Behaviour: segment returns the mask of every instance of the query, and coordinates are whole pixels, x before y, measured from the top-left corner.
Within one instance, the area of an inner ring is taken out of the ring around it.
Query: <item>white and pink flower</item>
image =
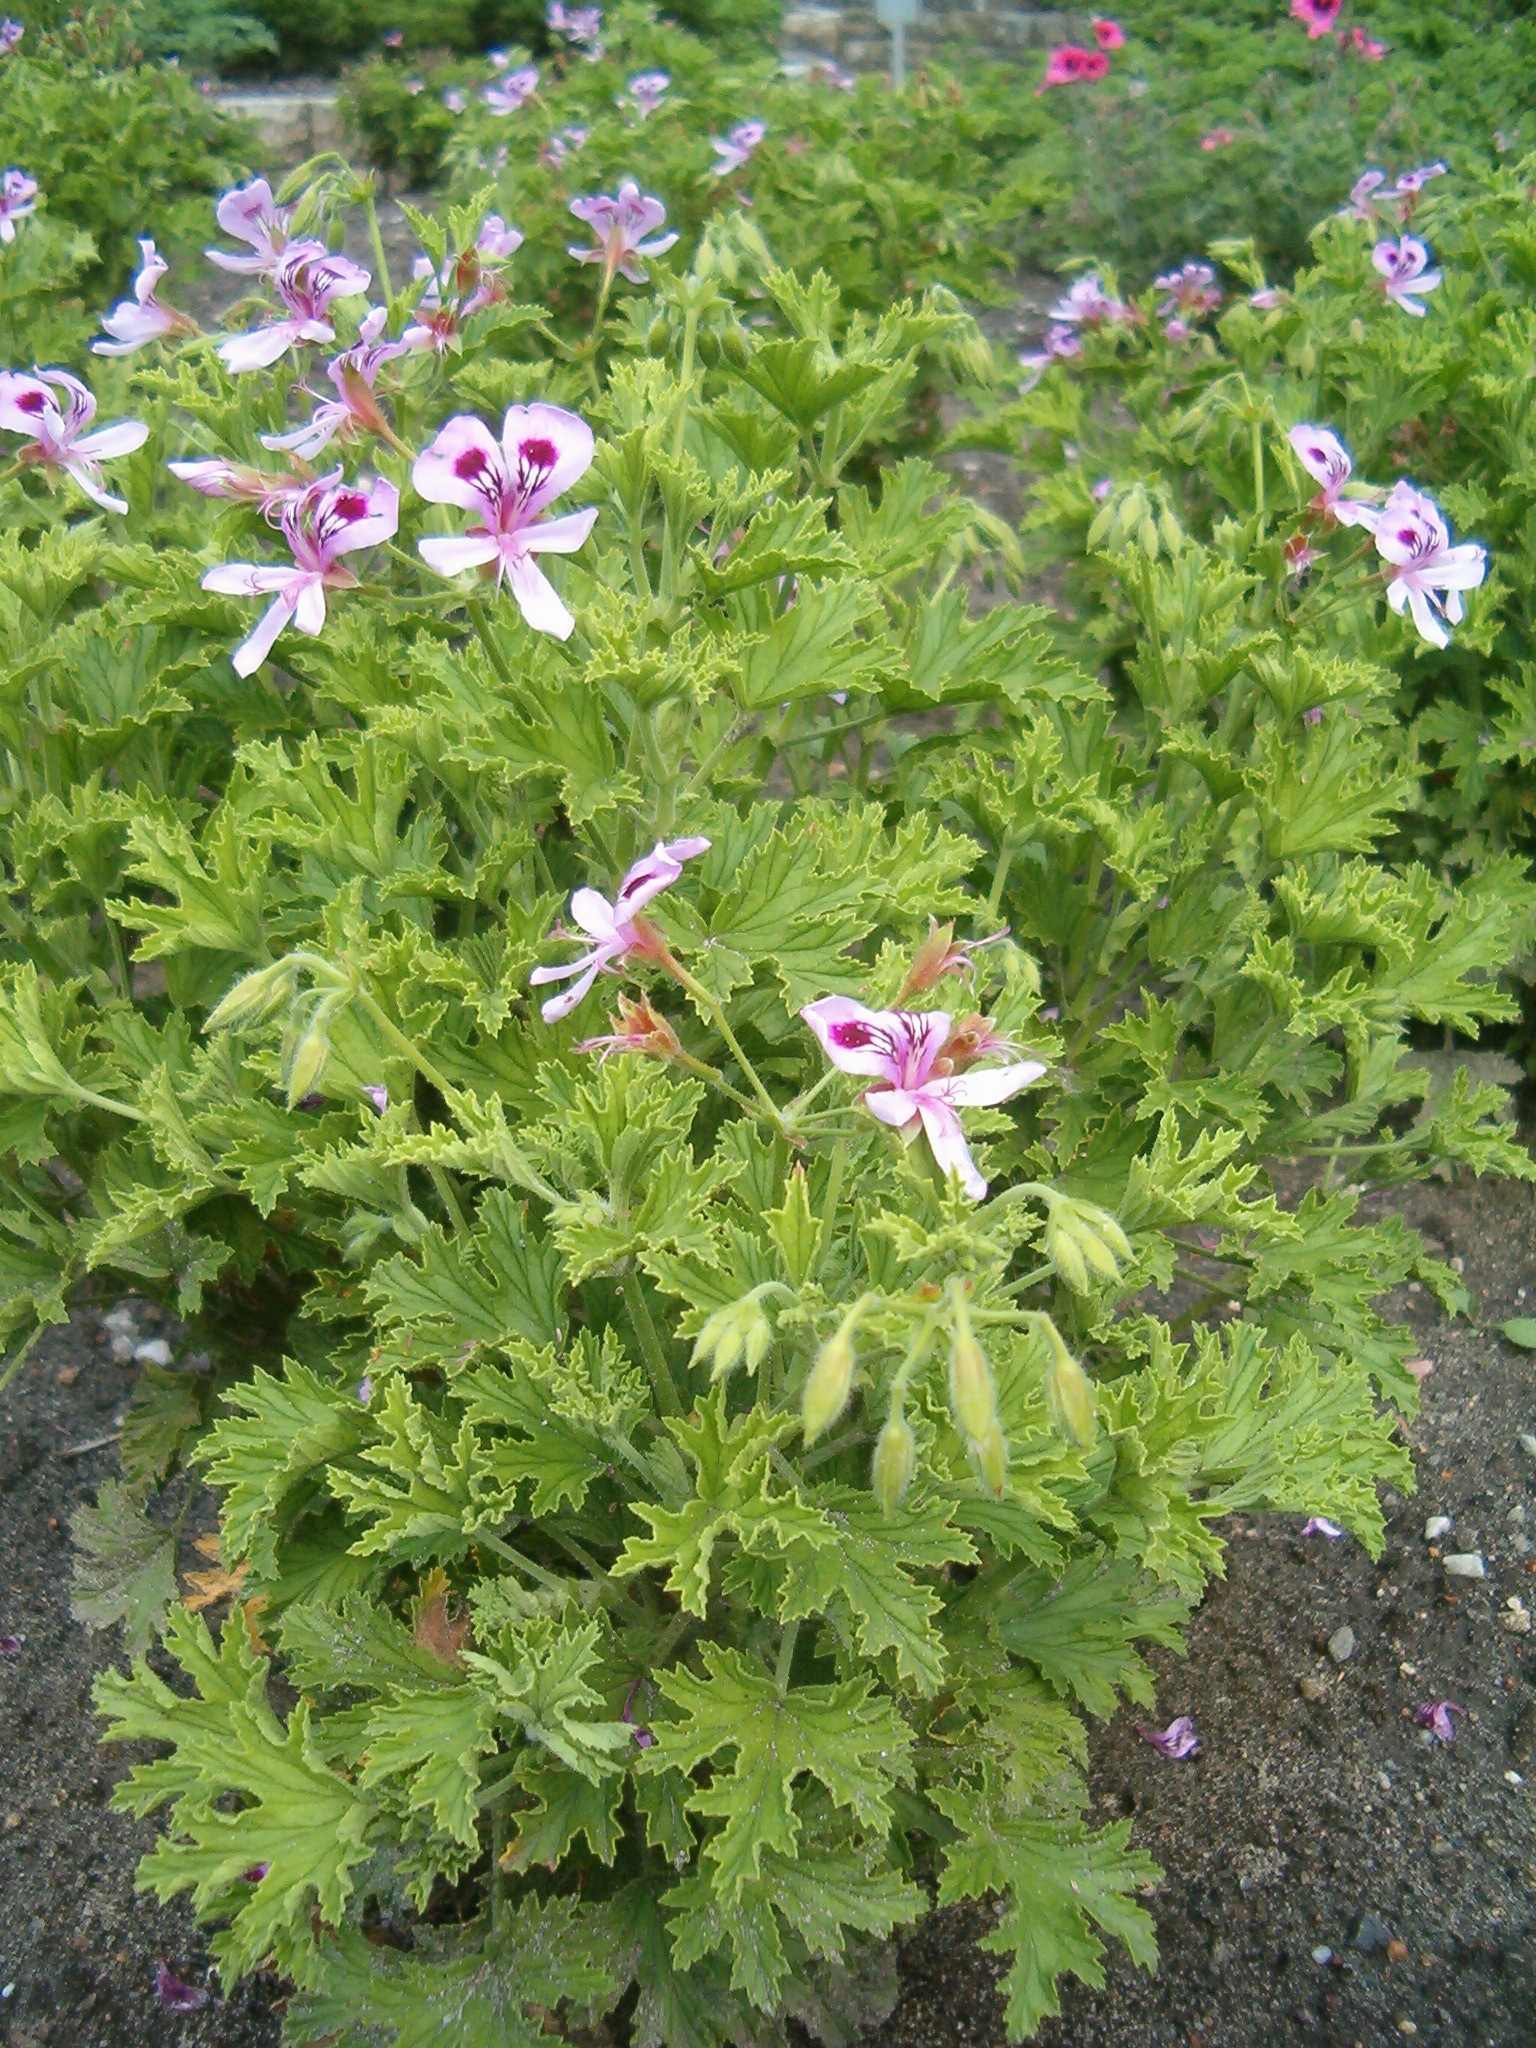
[[[211,248],[205,252],[209,261],[230,273],[267,275],[273,271],[288,244],[288,232],[295,208],[278,205],[266,179],[258,179],[224,194],[216,206],[216,222],[226,234],[247,244],[251,254],[233,254]]]
[[[266,658],[280,632],[289,623],[308,636],[318,636],[326,623],[326,592],[356,588],[358,579],[339,557],[392,539],[398,527],[398,492],[393,484],[380,478],[367,486],[344,484],[340,468],[282,504],[275,519],[294,556],[293,565],[232,563],[211,568],[201,579],[204,590],[230,596],[271,596],[273,601],[255,629],[233,653],[232,664],[239,675],[250,676]]]
[[[306,240],[291,244],[278,258],[271,281],[284,307],[284,316],[247,334],[229,337],[219,345],[217,353],[229,371],[239,373],[269,367],[291,348],[303,343],[331,343],[337,338],[328,311],[335,301],[366,293],[371,273],[343,255],[329,253],[319,241]]]
[[[177,478],[204,497],[254,503],[267,515],[287,501],[302,495],[304,486],[292,476],[276,476],[220,457],[178,459],[168,462],[167,467]]]
[[[1442,273],[1429,269],[1430,255],[1425,243],[1405,233],[1397,241],[1381,240],[1372,250],[1372,265],[1383,280],[1383,291],[1386,298],[1414,317],[1423,317],[1427,310],[1420,295],[1438,288],[1442,282]]]
[[[716,161],[711,168],[711,175],[718,179],[728,176],[746,165],[762,142],[767,132],[767,124],[758,118],[737,124],[723,137],[711,137],[711,146],[716,154]]]
[[[1458,625],[1465,616],[1461,592],[1481,586],[1487,572],[1487,551],[1476,543],[1453,546],[1443,517],[1434,502],[1405,480],[1393,487],[1374,527],[1377,552],[1387,566],[1387,602],[1398,615],[1408,610],[1422,639],[1440,649],[1449,643],[1448,625]]]
[[[156,295],[159,282],[170,269],[151,239],[140,240],[141,267],[134,281],[132,300],[121,301],[102,321],[102,327],[111,340],[92,343],[93,352],[107,356],[129,354],[156,340],[196,332],[194,323],[185,315],[160,303]]]
[[[1313,511],[1340,524],[1373,530],[1380,516],[1379,489],[1371,499],[1347,498],[1343,494],[1352,476],[1352,459],[1340,440],[1328,429],[1304,424],[1291,428],[1288,441],[1307,473],[1323,487],[1310,503]]]
[[[983,1200],[988,1188],[969,1152],[958,1113],[963,1107],[995,1107],[1044,1076],[1047,1067],[1037,1061],[1015,1061],[994,1069],[974,1069],[959,1074],[944,1054],[956,1021],[946,1012],[871,1011],[847,997],[830,996],[804,1007],[800,1013],[816,1035],[829,1060],[843,1072],[873,1078],[881,1085],[865,1090],[863,1105],[880,1121],[900,1131],[909,1143],[922,1131],[942,1172],[955,1174],[966,1192],[975,1200]]]
[[[1131,314],[1127,305],[1105,291],[1097,271],[1077,278],[1063,297],[1049,309],[1049,317],[1054,321],[1076,326],[1118,325],[1129,321]]]
[[[538,68],[530,65],[507,73],[496,83],[487,85],[481,95],[483,102],[492,113],[505,116],[516,112],[536,94],[540,80]]]
[[[54,370],[30,375],[8,372],[0,373],[0,430],[27,436],[16,458],[23,464],[36,464],[52,474],[68,474],[90,500],[107,510],[126,514],[127,502],[105,491],[101,463],[136,451],[148,437],[147,425],[130,420],[85,433],[97,411],[96,399],[87,386],[66,371]]]
[[[634,179],[623,181],[616,196],[601,194],[578,197],[570,202],[569,211],[591,228],[596,238],[595,246],[586,250],[571,244],[567,253],[581,263],[601,263],[609,280],[616,273],[639,285],[648,281],[648,275],[637,259],[658,257],[672,248],[679,238],[676,232],[658,236],[655,231],[665,224],[667,210],[659,199],[641,194]]]
[[[568,980],[573,985],[542,1004],[544,1022],[555,1023],[569,1015],[588,993],[600,972],[619,974],[626,959],[641,958],[663,963],[670,957],[661,937],[639,914],[643,907],[680,878],[685,862],[709,850],[710,839],[698,836],[658,843],[650,854],[629,867],[612,903],[591,887],[578,889],[572,895],[569,914],[590,943],[578,959],[565,965],[537,967],[528,977],[533,986]]]
[[[1178,320],[1186,331],[1188,322],[1220,307],[1222,296],[1215,282],[1215,272],[1209,264],[1201,262],[1186,262],[1177,270],[1161,274],[1154,279],[1154,287],[1170,294],[1159,306],[1159,313],[1166,320]]]
[[[16,222],[34,213],[39,190],[38,182],[20,169],[10,168],[0,179],[0,243],[11,244],[16,236]]]
[[[589,468],[595,451],[592,430],[579,416],[545,402],[508,409],[500,442],[480,419],[462,414],[449,420],[415,462],[411,479],[418,494],[429,502],[453,504],[479,516],[464,537],[428,537],[417,544],[423,560],[440,575],[455,576],[467,570],[494,568],[497,583],[507,581],[528,625],[562,640],[569,637],[575,620],[533,559],[542,552],[573,553],[585,543],[597,518],[597,508],[586,508],[551,519],[539,516],[552,501],[570,489]]]
[[[1372,168],[1363,172],[1352,186],[1347,204],[1341,211],[1343,217],[1369,222],[1374,218],[1378,202],[1375,196],[1385,182],[1386,174],[1381,170]]]
[[[334,440],[380,433],[387,426],[373,393],[381,365],[409,352],[408,342],[381,340],[387,319],[385,308],[371,308],[360,325],[358,342],[328,363],[327,372],[339,396],[320,402],[308,423],[286,433],[261,435],[262,446],[274,451],[289,451],[310,462]]]

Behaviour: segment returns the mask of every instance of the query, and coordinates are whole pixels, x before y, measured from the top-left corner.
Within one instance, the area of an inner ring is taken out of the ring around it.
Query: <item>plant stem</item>
[[[781,1637],[775,1677],[776,1689],[781,1700],[787,1695],[800,1623],[796,1620],[789,1623]]]
[[[393,306],[394,294],[383,238],[374,200],[371,184],[364,201],[372,252],[387,305]]]
[[[46,1327],[42,1322],[38,1322],[0,1375],[0,1394],[7,1389],[23,1367]]]
[[[561,1580],[538,1565],[502,1539],[482,1530],[475,1535],[474,1541],[491,1549],[536,1582],[552,1592],[565,1596],[569,1593],[570,1582]]]
[[[632,1261],[622,1277],[623,1296],[642,1352],[642,1362],[649,1378],[658,1410],[663,1415],[682,1414],[682,1405],[661,1340],[644,1294],[643,1281]]]
[[[489,619],[479,598],[467,598],[465,608],[489,661],[499,681],[509,688],[514,687],[514,680],[503,655],[492,637]]]
[[[670,970],[699,1006],[705,1010],[729,1048],[777,1130],[783,1131],[782,1114],[740,1045],[717,999],[690,973],[674,960]]]

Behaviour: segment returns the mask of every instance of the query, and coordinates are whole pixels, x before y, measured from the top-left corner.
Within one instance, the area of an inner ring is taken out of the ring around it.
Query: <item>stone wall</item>
[[[1088,15],[1064,11],[1034,11],[995,0],[924,0],[921,17],[907,32],[909,66],[942,54],[952,60],[967,52],[978,58],[1035,65],[1041,50],[1088,38]],[[890,60],[890,35],[877,21],[872,5],[859,4],[859,0],[810,0],[808,5],[791,0],[783,19],[782,48],[786,64],[795,69],[829,57],[852,71],[886,70]]]

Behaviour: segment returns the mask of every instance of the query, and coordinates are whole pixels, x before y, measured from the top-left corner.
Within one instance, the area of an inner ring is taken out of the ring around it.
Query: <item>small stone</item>
[[[1335,1663],[1341,1665],[1347,1662],[1354,1655],[1357,1645],[1357,1640],[1353,1629],[1346,1624],[1335,1631],[1328,1641],[1327,1647],[1329,1655]]]
[[[1325,1945],[1319,1945],[1311,1951],[1313,1961],[1320,1966],[1325,1966],[1331,1962],[1333,1954],[1331,1948]]]
[[[1387,1948],[1393,1938],[1390,1930],[1380,1918],[1371,1913],[1361,1915],[1353,1937],[1353,1946],[1367,1953],[1374,1953]]]
[[[1328,1690],[1326,1681],[1314,1674],[1303,1674],[1298,1681],[1298,1687],[1304,1699],[1313,1704],[1318,1704],[1325,1698]]]
[[[1391,1792],[1393,1788],[1393,1782],[1388,1772],[1384,1770],[1377,1773],[1377,1783],[1380,1789],[1386,1792]]]
[[[1506,1524],[1515,1527],[1522,1527],[1527,1521],[1527,1510],[1523,1504],[1517,1503],[1508,1510],[1505,1517]]]
[[[1405,2016],[1399,2018],[1397,2022],[1398,2031],[1405,2037],[1411,2038],[1417,2036],[1418,2028],[1414,2021]]]
[[[1506,1603],[1505,1609],[1500,1616],[1501,1625],[1509,1633],[1523,1636],[1532,1633],[1532,1616],[1518,1596],[1511,1596]]]
[[[1395,1937],[1387,1944],[1387,1954],[1390,1961],[1401,1962],[1406,1960],[1409,1953],[1408,1944],[1400,1938]]]
[[[1536,1459],[1536,1434],[1520,1433],[1517,1439],[1520,1448],[1529,1458]]]
[[[1450,1533],[1454,1526],[1454,1518],[1448,1515],[1438,1514],[1428,1517],[1424,1527],[1424,1536],[1426,1541],[1433,1542]]]
[[[1451,1553],[1443,1559],[1443,1566],[1447,1576],[1472,1580],[1480,1580],[1486,1577],[1486,1565],[1481,1552]]]
[[[125,1362],[133,1357],[135,1348],[135,1339],[131,1334],[115,1333],[112,1337],[109,1349],[111,1357],[117,1362]]]
[[[1520,1786],[1525,1782],[1521,1773],[1513,1770],[1509,1770],[1504,1773],[1504,1781],[1513,1786]]]
[[[135,1362],[162,1367],[169,1367],[172,1361],[171,1346],[163,1339],[157,1338],[140,1342],[134,1349],[132,1355]]]

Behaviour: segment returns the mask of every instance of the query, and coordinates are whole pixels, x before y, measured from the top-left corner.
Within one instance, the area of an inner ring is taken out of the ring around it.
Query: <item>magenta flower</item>
[[[488,85],[482,92],[482,100],[491,111],[499,115],[509,115],[519,110],[537,91],[540,79],[538,68],[530,65],[509,73],[496,84]]]
[[[1319,1516],[1312,1516],[1307,1519],[1299,1534],[1304,1538],[1319,1534],[1331,1541],[1341,1539],[1346,1533],[1344,1529],[1327,1518]]]
[[[1182,324],[1216,309],[1221,305],[1221,294],[1215,285],[1215,273],[1210,265],[1202,262],[1186,262],[1178,270],[1161,274],[1154,279],[1154,287],[1171,295],[1159,305],[1159,314],[1166,319],[1177,318]]]
[[[258,503],[265,515],[289,499],[302,495],[303,486],[291,477],[274,476],[223,458],[198,458],[169,461],[167,467],[180,480],[205,497]]]
[[[1202,1746],[1193,1717],[1181,1716],[1173,1720],[1165,1730],[1158,1731],[1143,1724],[1138,1726],[1138,1733],[1164,1757],[1173,1760],[1182,1760],[1200,1752]]]
[[[640,116],[643,120],[659,108],[670,85],[670,75],[664,72],[656,71],[636,75],[628,81],[628,93]]]
[[[175,2014],[188,2014],[199,2010],[208,2004],[209,1996],[208,1992],[176,1977],[164,1960],[157,1962],[155,1981],[155,1995],[162,2008]]]
[[[12,18],[7,17],[0,21],[0,57],[7,56],[13,52],[23,38],[25,31],[24,25]]]
[[[1437,1700],[1423,1703],[1414,1714],[1415,1724],[1421,1728],[1427,1728],[1442,1745],[1448,1745],[1455,1739],[1454,1715],[1466,1717],[1468,1709],[1450,1700]]]
[[[1283,556],[1287,572],[1298,587],[1302,584],[1314,563],[1321,558],[1320,551],[1312,548],[1304,534],[1292,535],[1283,545]],[[1303,714],[1305,722],[1312,724],[1320,723],[1321,713],[1319,709],[1314,717],[1312,710]]]
[[[1332,32],[1343,0],[1291,0],[1290,15],[1305,26],[1310,40],[1319,40]]]
[[[1358,177],[1351,189],[1346,207],[1341,210],[1342,216],[1368,222],[1373,219],[1375,210],[1374,196],[1385,181],[1386,173],[1377,169],[1368,169]]]
[[[0,181],[0,243],[11,244],[16,236],[16,222],[34,212],[39,189],[38,182],[19,169],[7,169]]]
[[[957,1074],[943,1054],[956,1020],[944,1012],[870,1011],[847,997],[829,996],[802,1008],[800,1015],[812,1028],[829,1060],[842,1071],[876,1078],[884,1085],[864,1091],[863,1104],[878,1120],[900,1130],[910,1144],[921,1129],[942,1172],[956,1174],[966,1192],[977,1202],[985,1197],[987,1185],[971,1157],[957,1112],[964,1107],[992,1107],[1011,1098],[1047,1072],[1043,1063],[1021,1060],[996,1069]]]
[[[1465,615],[1460,592],[1480,586],[1487,574],[1487,552],[1478,544],[1451,545],[1445,521],[1434,502],[1405,480],[1393,486],[1374,529],[1377,552],[1388,565],[1387,603],[1400,615],[1407,607],[1423,640],[1441,649],[1450,642],[1445,623],[1459,624]]]
[[[541,1005],[545,1023],[561,1022],[583,1000],[600,972],[620,973],[624,959],[635,957],[661,961],[668,957],[663,939],[638,913],[650,900],[680,879],[683,863],[706,852],[712,842],[705,837],[691,837],[669,842],[658,842],[652,853],[633,864],[625,874],[612,904],[592,887],[577,889],[571,897],[570,914],[592,944],[574,961],[563,966],[539,966],[529,975],[530,985],[538,986],[558,981],[572,981],[574,985]]]
[[[216,211],[217,224],[228,235],[249,245],[251,255],[236,255],[213,249],[205,251],[208,260],[226,271],[244,274],[268,274],[274,269],[288,242],[288,230],[294,210],[291,206],[278,206],[266,179],[257,179],[220,197]]]
[[[340,468],[280,506],[275,520],[292,550],[294,565],[231,563],[211,568],[202,578],[203,589],[231,596],[272,596],[274,600],[251,635],[234,652],[231,663],[240,676],[248,676],[262,664],[283,627],[290,623],[312,638],[322,631],[326,616],[326,591],[356,588],[358,578],[338,560],[341,556],[390,539],[398,528],[398,492],[393,484],[380,478],[366,488],[344,484]]]
[[[580,197],[569,202],[569,211],[592,229],[598,241],[590,250],[569,245],[567,253],[581,263],[602,263],[609,280],[617,272],[638,285],[647,282],[647,272],[634,260],[639,257],[657,257],[669,251],[679,239],[678,234],[654,235],[666,220],[666,209],[659,199],[641,194],[634,180],[623,181],[616,197],[603,194]]]
[[[1365,61],[1381,61],[1388,52],[1388,46],[1368,36],[1361,26],[1356,25],[1349,31],[1348,44]]]
[[[290,245],[278,259],[271,278],[286,315],[248,334],[229,337],[217,347],[218,356],[233,374],[269,367],[290,348],[302,342],[331,343],[337,338],[328,314],[333,301],[366,293],[371,273],[342,255],[331,255],[319,241],[307,240]]]
[[[1374,530],[1381,511],[1377,503],[1345,498],[1342,494],[1352,475],[1351,458],[1341,442],[1329,430],[1309,425],[1298,425],[1290,430],[1288,439],[1303,467],[1323,488],[1311,502],[1311,508],[1321,516],[1343,525]]]
[[[494,565],[498,586],[505,577],[528,625],[564,640],[573,631],[574,619],[532,558],[541,552],[573,553],[586,542],[598,514],[595,507],[541,520],[544,508],[572,487],[591,465],[595,443],[590,427],[577,416],[557,406],[538,402],[508,409],[500,443],[479,419],[461,414],[449,420],[415,463],[411,479],[418,494],[429,502],[454,504],[480,516],[464,537],[425,538],[417,544],[426,564],[444,577]]]
[[[384,363],[409,352],[408,342],[380,340],[388,316],[384,308],[371,308],[360,325],[358,342],[328,363],[327,372],[339,395],[320,402],[308,423],[285,433],[261,435],[262,446],[274,451],[289,451],[309,462],[335,439],[379,433],[386,425],[373,394],[377,373]]]
[[[156,296],[159,280],[168,273],[168,263],[160,257],[152,240],[140,240],[141,267],[135,279],[133,299],[121,302],[101,320],[104,331],[113,339],[92,343],[93,352],[104,355],[126,355],[159,338],[195,332],[194,323],[178,311],[161,305]]]
[[[1127,322],[1131,317],[1129,308],[1121,301],[1109,295],[1104,289],[1097,273],[1093,271],[1075,280],[1063,298],[1049,309],[1049,318],[1075,326],[1115,325]]]
[[[1048,59],[1046,70],[1036,91],[1037,97],[1051,87],[1081,82],[1098,82],[1108,74],[1110,57],[1102,50],[1090,51],[1079,46],[1067,45],[1052,51]]]
[[[739,124],[732,128],[725,137],[711,137],[711,144],[717,159],[711,170],[711,175],[718,179],[744,167],[764,139],[767,131],[766,123],[756,118]]]
[[[1427,310],[1418,295],[1438,288],[1442,281],[1441,273],[1427,269],[1430,258],[1427,246],[1412,235],[1403,234],[1396,243],[1386,239],[1377,243],[1372,252],[1372,264],[1383,280],[1383,290],[1386,297],[1414,317],[1422,317]]]
[[[1102,52],[1112,52],[1124,47],[1127,39],[1125,33],[1119,24],[1112,19],[1096,18],[1091,23],[1092,31],[1098,50]]]
[[[150,431],[144,423],[128,421],[85,434],[96,412],[96,401],[89,388],[67,372],[54,370],[30,376],[10,372],[0,373],[0,430],[29,436],[16,458],[23,464],[38,464],[50,473],[66,472],[92,501],[107,510],[126,514],[128,503],[103,489],[101,462],[130,453],[142,446]],[[56,392],[65,394],[62,408]]]

